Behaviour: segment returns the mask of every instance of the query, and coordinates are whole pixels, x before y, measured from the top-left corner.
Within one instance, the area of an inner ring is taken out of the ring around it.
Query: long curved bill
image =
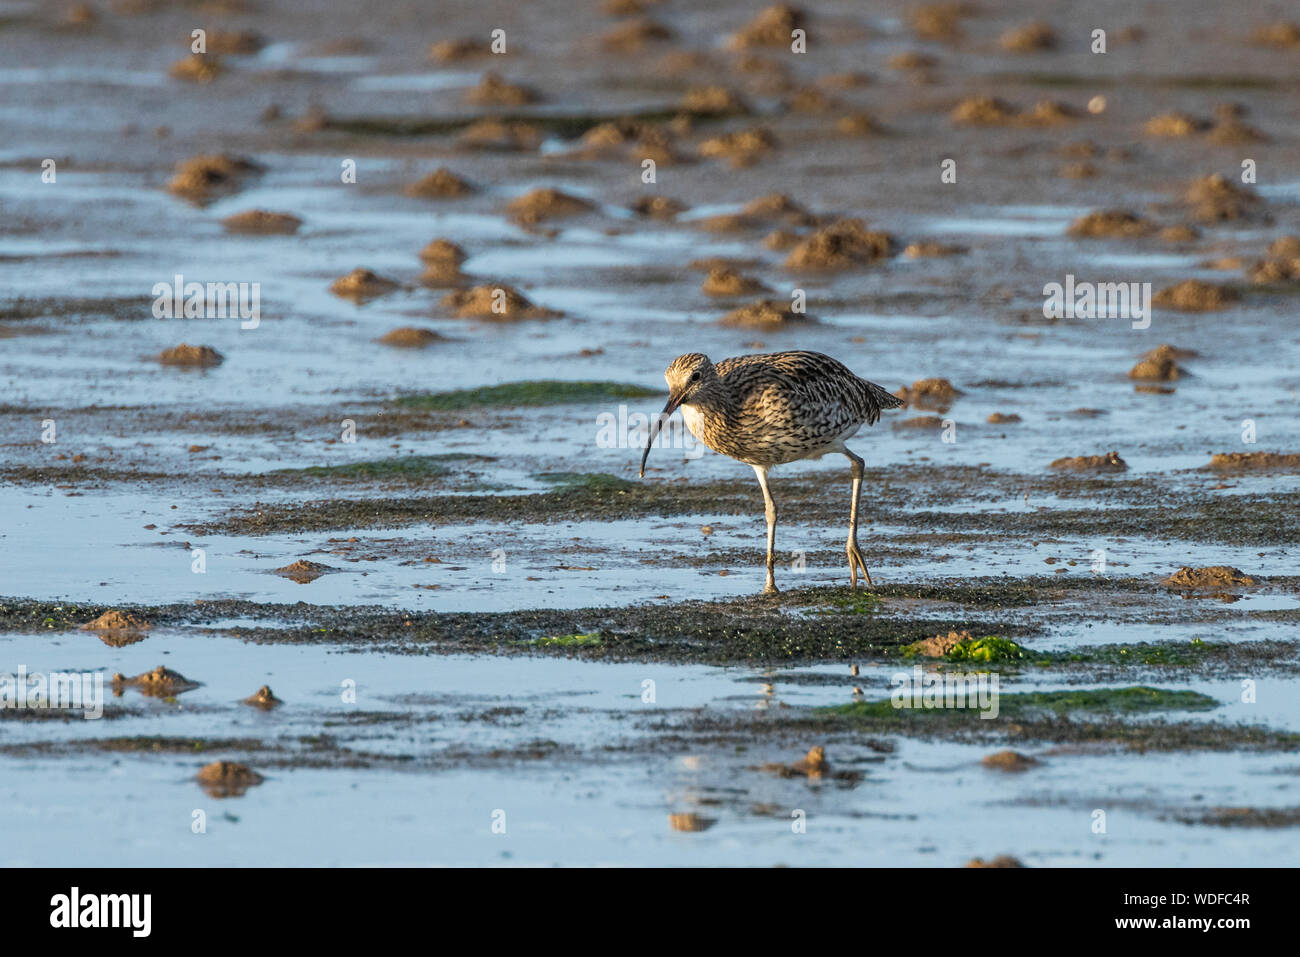
[[[639,477],[643,478],[646,460],[654,441],[673,412],[677,409],[681,402],[681,396],[670,396],[669,401],[656,419],[651,428],[640,466]]]

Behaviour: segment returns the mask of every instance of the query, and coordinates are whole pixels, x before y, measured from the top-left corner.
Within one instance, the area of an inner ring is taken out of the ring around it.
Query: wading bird
[[[903,402],[878,385],[859,377],[834,358],[808,350],[727,358],[715,364],[701,353],[679,355],[664,372],[671,396],[652,427],[641,463],[641,478],[652,443],[672,412],[680,407],[688,429],[707,447],[754,467],[764,498],[767,527],[766,579],[764,593],[775,593],[774,552],[777,510],[767,482],[768,470],[774,466],[835,452],[845,455],[851,462],[852,493],[846,550],[854,589],[859,568],[868,586],[872,582],[857,541],[858,513],[864,461],[844,445],[864,425],[875,424],[883,410],[900,406]]]

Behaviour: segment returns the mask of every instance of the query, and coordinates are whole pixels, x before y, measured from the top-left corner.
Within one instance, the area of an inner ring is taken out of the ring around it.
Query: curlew
[[[767,534],[765,594],[777,592],[774,579],[774,553],[777,510],[768,485],[768,470],[774,466],[835,452],[845,455],[851,463],[852,484],[847,551],[852,587],[856,589],[859,568],[867,585],[873,585],[857,541],[857,527],[864,461],[844,445],[864,425],[875,424],[883,410],[900,406],[903,402],[875,383],[860,378],[834,358],[806,350],[728,358],[714,364],[703,353],[684,354],[675,359],[664,373],[671,397],[651,429],[641,464],[641,477],[654,439],[673,411],[679,407],[692,434],[709,448],[754,467],[764,499]]]

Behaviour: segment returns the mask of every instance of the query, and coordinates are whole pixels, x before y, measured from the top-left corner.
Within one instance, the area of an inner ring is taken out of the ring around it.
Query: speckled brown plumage
[[[856,540],[858,506],[864,462],[844,445],[862,426],[876,423],[883,410],[899,407],[902,401],[875,383],[860,378],[840,362],[823,354],[805,350],[727,358],[715,364],[702,354],[690,352],[675,359],[665,372],[671,398],[651,433],[642,461],[642,474],[655,433],[669,414],[679,406],[689,430],[709,448],[753,466],[763,492],[768,529],[767,577],[764,592],[776,591],[773,574],[776,508],[767,483],[767,472],[770,467],[836,451],[850,459],[853,480],[849,535],[846,547],[854,588],[859,568],[868,584],[872,584]]]
[[[875,424],[883,410],[898,407],[902,402],[879,385],[859,377],[840,362],[817,352],[794,351],[728,358],[713,364],[702,354],[683,354],[664,373],[671,385],[675,378],[688,383],[691,372],[702,370],[701,384],[682,404],[684,416],[693,434],[711,449],[751,465],[773,466],[836,451],[863,425]],[[708,373],[706,364],[711,365],[714,375]]]

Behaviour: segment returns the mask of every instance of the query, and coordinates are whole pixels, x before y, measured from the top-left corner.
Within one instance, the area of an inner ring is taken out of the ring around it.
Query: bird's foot
[[[762,592],[763,595],[776,595],[780,593],[778,588],[777,588],[772,580],[768,580],[765,585]]]
[[[857,542],[850,539],[847,545],[846,550],[850,566],[851,580],[851,589],[856,590],[858,570],[861,570],[866,587],[874,587],[874,585]]]

